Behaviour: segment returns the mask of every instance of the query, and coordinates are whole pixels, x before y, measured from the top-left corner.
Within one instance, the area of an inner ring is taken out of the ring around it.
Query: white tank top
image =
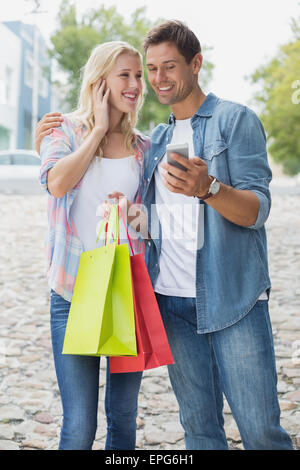
[[[83,177],[78,193],[71,207],[70,216],[74,223],[79,237],[84,247],[84,251],[91,250],[103,244],[104,234],[96,245],[97,233],[102,220],[100,208],[102,203],[108,199],[108,194],[117,191],[122,192],[129,200],[133,201],[138,189],[139,181],[139,168],[135,156],[126,157],[117,159],[105,158],[96,158],[92,161]],[[127,239],[126,233],[123,222],[120,219],[120,243],[125,243]]]

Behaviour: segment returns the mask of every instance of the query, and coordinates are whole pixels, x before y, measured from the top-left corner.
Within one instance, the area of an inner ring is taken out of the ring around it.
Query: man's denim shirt
[[[233,324],[245,316],[252,308],[262,293],[267,290],[268,297],[271,285],[269,277],[266,234],[264,225],[270,212],[271,202],[269,187],[272,175],[267,159],[265,132],[261,123],[255,113],[248,108],[239,104],[222,100],[210,92],[202,105],[192,118],[193,138],[195,154],[203,159],[208,167],[208,173],[225,184],[240,190],[250,190],[256,194],[260,202],[260,207],[256,223],[249,227],[240,226],[230,222],[203,201],[198,203],[204,204],[204,243],[202,248],[197,250],[196,275],[196,291],[197,329],[198,333],[217,331]],[[172,137],[176,117],[170,115],[169,124],[161,124],[154,129],[151,136],[151,148],[145,156],[145,167],[142,200],[148,211],[149,232],[152,238],[147,244],[146,260],[153,286],[159,273],[159,260],[161,248],[161,229],[155,205],[155,190],[154,171],[165,153],[166,147]]]

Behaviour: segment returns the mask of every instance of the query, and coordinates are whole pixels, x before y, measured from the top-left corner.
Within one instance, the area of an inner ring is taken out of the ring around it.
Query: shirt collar
[[[193,117],[197,115],[197,116],[202,117],[211,117],[217,104],[218,98],[214,93],[210,92],[206,97],[205,101],[202,104]],[[172,113],[169,118],[169,124],[175,123],[176,119],[173,113]]]

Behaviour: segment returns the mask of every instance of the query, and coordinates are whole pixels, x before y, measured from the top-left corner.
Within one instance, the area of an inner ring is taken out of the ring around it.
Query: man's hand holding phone
[[[199,157],[188,158],[188,153],[183,156],[182,153],[187,144],[185,144],[185,147],[177,148],[177,152],[174,152],[173,148],[169,148],[169,157],[167,157],[168,163],[162,163],[161,167],[167,171],[163,176],[166,187],[172,192],[183,194],[187,196],[204,196],[208,191],[213,178],[208,175],[208,169],[206,163]],[[167,150],[167,154],[168,156],[168,148]]]
[[[189,158],[189,148],[187,143],[183,144],[169,144],[166,146],[167,160],[168,164],[169,164],[183,171],[186,171],[186,167],[181,164],[172,158],[172,154],[178,154],[187,159]]]

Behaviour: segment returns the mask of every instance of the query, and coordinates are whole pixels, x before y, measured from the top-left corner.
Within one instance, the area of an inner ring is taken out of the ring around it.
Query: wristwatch
[[[213,180],[211,183],[207,194],[201,197],[200,196],[196,196],[201,200],[204,200],[215,195],[219,192],[220,188],[220,182],[216,179],[218,178],[213,178]]]

